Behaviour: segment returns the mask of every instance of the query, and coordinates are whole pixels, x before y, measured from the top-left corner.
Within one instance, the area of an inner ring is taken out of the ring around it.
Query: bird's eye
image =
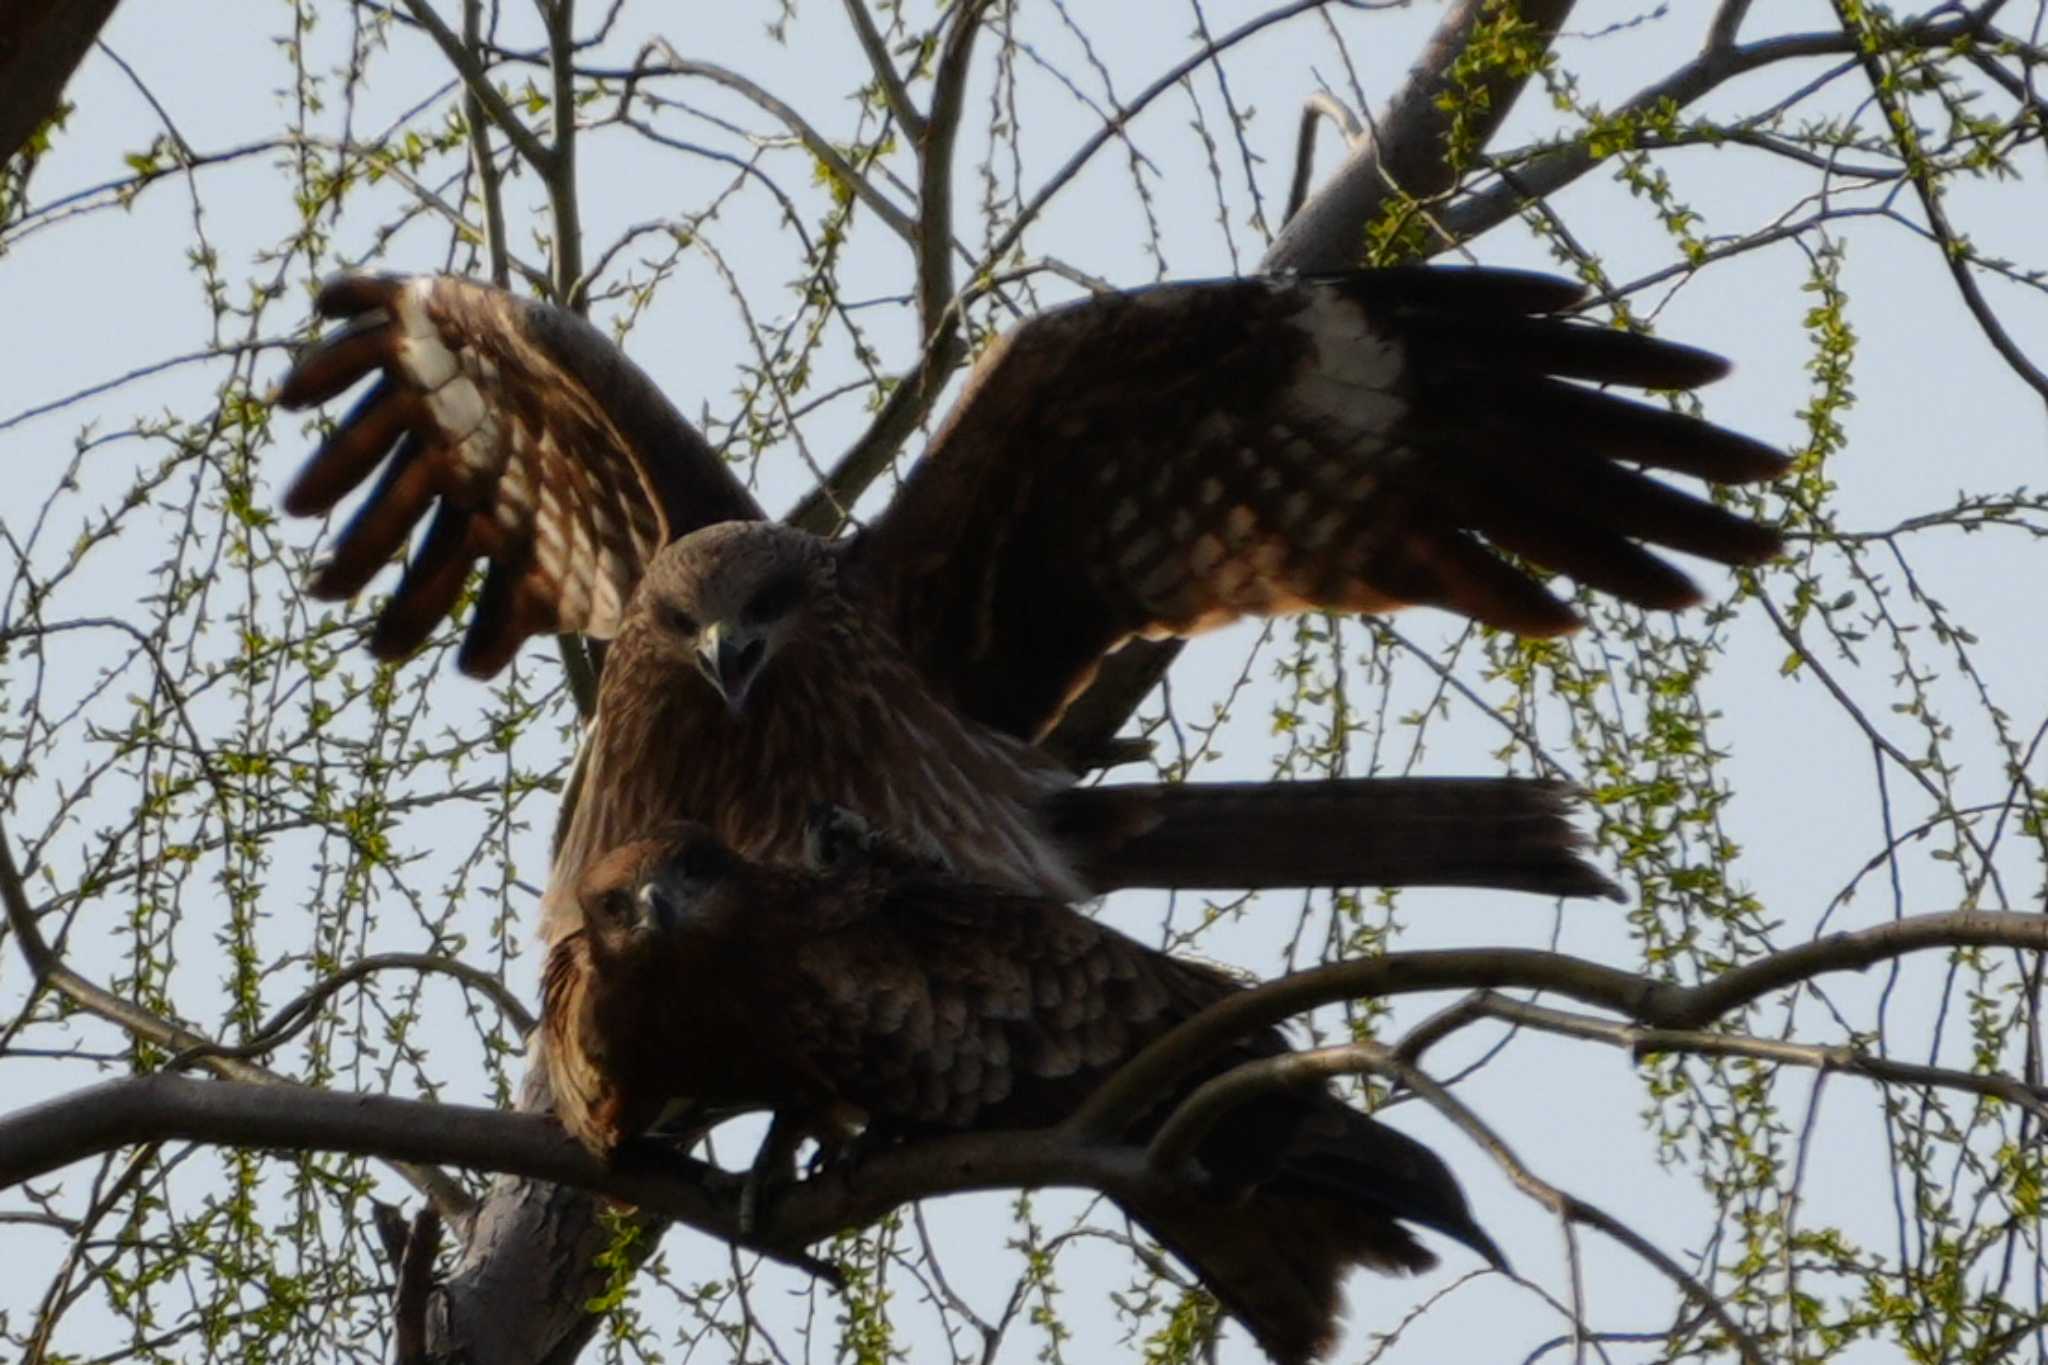
[[[744,609],[743,614],[748,623],[761,624],[780,618],[796,606],[801,595],[802,583],[795,574],[785,574],[772,580],[755,593]]]
[[[701,881],[714,879],[727,873],[733,865],[733,857],[721,844],[706,840],[693,843],[684,848],[679,855],[680,869],[684,878]]]
[[[633,907],[631,894],[624,887],[607,891],[599,900],[598,909],[601,915],[608,920],[615,923],[626,923],[632,915]]]
[[[661,621],[669,630],[686,637],[695,636],[700,628],[695,618],[683,609],[665,603],[660,610]]]

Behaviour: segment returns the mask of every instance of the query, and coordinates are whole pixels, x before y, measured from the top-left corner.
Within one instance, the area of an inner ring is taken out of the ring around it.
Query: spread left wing
[[[1702,422],[1587,386],[1687,390],[1722,375],[1726,363],[1701,351],[1564,317],[1584,290],[1558,278],[1499,270],[1409,267],[1320,278],[1230,280],[1167,285],[1087,300],[1028,321],[995,345],[897,497],[854,549],[855,561],[927,676],[969,714],[1024,738],[1044,734],[1108,652],[1131,635],[1191,634],[1248,614],[1439,605],[1522,635],[1555,635],[1579,624],[1571,609],[1497,551],[1508,551],[1647,608],[1679,608],[1700,600],[1693,583],[1647,544],[1737,565],[1763,561],[1780,548],[1776,533],[1630,467],[1629,461],[1728,485],[1770,478],[1786,465],[1778,451]]]
[[[356,594],[396,555],[431,510],[433,520],[375,627],[370,646],[379,658],[399,658],[418,647],[454,605],[475,560],[491,565],[458,659],[465,673],[491,677],[532,634],[565,631],[610,638],[648,560],[664,543],[702,525],[761,517],[761,509],[719,456],[613,343],[572,313],[460,278],[355,275],[329,281],[317,298],[320,313],[344,322],[301,354],[278,390],[277,402],[295,409],[328,401],[374,373],[379,378],[290,483],[283,504],[294,515],[323,515],[382,465],[382,472],[312,583],[314,595],[339,600]]]

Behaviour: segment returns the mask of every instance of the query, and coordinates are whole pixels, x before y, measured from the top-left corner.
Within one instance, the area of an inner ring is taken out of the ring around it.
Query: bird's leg
[[[794,1184],[796,1179],[795,1154],[809,1133],[809,1125],[784,1109],[774,1113],[770,1126],[742,1185],[738,1214],[738,1226],[742,1237],[751,1237],[758,1227],[763,1199]]]

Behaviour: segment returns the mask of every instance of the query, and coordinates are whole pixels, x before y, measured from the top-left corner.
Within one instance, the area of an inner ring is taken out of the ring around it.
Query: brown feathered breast
[[[1145,1044],[1238,988],[1220,972],[1150,950],[1056,902],[976,887],[893,863],[814,874],[761,867],[732,857],[708,830],[697,827],[609,854],[583,883],[585,927],[554,946],[546,1007],[565,1123],[602,1154],[634,1130],[613,1116],[648,1116],[677,1097],[713,1107],[767,1106],[805,1128],[829,1129],[858,1112],[875,1142],[953,1131],[1037,1128],[1056,1124]],[[1204,1139],[1185,1189],[1128,1211],[1192,1265],[1278,1360],[1303,1361],[1330,1346],[1348,1267],[1418,1271],[1436,1263],[1404,1223],[1446,1232],[1497,1263],[1500,1254],[1471,1217],[1451,1171],[1428,1149],[1345,1105],[1326,1089],[1264,1096],[1238,1109]],[[1278,1033],[1264,1030],[1212,1062],[1189,1086],[1233,1064],[1286,1049]],[[1163,1115],[1167,1098],[1134,1134],[1142,1139]]]

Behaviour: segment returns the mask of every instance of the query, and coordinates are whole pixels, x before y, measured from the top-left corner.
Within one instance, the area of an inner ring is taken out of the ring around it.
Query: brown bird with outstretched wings
[[[715,453],[614,346],[568,313],[453,278],[346,278],[324,289],[319,308],[348,322],[302,356],[278,394],[288,406],[325,402],[373,371],[382,375],[287,489],[288,511],[322,514],[383,465],[312,587],[326,597],[354,595],[433,517],[370,641],[380,658],[415,649],[454,603],[476,558],[490,562],[459,662],[487,677],[534,632],[575,631],[610,639],[581,797],[559,853],[544,933],[560,933],[574,876],[594,856],[680,817],[702,820],[751,857],[793,859],[811,803],[834,801],[974,878],[1067,897],[1127,885],[1479,884],[1594,895],[1612,887],[1577,855],[1563,788],[1519,780],[1075,787],[1073,774],[1036,746],[1110,651],[1129,638],[1197,633],[1246,614],[1438,605],[1506,630],[1542,636],[1573,629],[1577,618],[1504,550],[1649,608],[1698,602],[1696,586],[1646,544],[1744,565],[1777,553],[1776,533],[1638,471],[1624,460],[1730,485],[1770,478],[1785,461],[1758,442],[1588,385],[1688,390],[1726,371],[1716,356],[1566,317],[1584,291],[1553,277],[1501,270],[1410,267],[1339,275],[1169,284],[1082,300],[1026,321],[984,353],[924,457],[874,524],[833,542],[767,520]]]
[[[753,864],[734,855],[703,825],[617,849],[596,861],[580,882],[581,926],[554,944],[545,972],[545,1049],[558,1117],[593,1152],[608,1158],[677,1100],[708,1109],[774,1108],[780,1123],[829,1134],[864,1124],[863,1145],[951,1132],[1038,1129],[1056,1124],[1146,1044],[1240,988],[1220,972],[1149,949],[1056,901],[974,886],[897,861],[845,858],[821,872]],[[1275,1359],[1291,1365],[1325,1353],[1333,1342],[1343,1276],[1354,1266],[1419,1273],[1437,1262],[1404,1223],[1444,1233],[1503,1265],[1446,1165],[1423,1145],[1347,1106],[1325,1086],[1261,1092],[1202,1137],[1190,1172],[1126,1210],[1188,1264]],[[1178,1097],[1233,1065],[1287,1051],[1279,1032],[1266,1029],[1211,1061],[1133,1129],[1131,1141],[1146,1141]]]

